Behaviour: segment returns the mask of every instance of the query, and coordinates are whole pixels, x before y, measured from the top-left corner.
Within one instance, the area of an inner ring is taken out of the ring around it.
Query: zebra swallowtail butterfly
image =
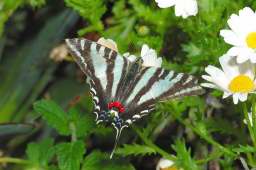
[[[196,95],[200,94],[202,91],[201,87],[197,84],[197,80],[191,76],[183,73],[177,73],[162,68],[152,67],[144,67],[142,64],[141,58],[132,62],[115,51],[97,43],[86,39],[65,39],[70,52],[81,69],[89,78],[90,90],[94,103],[94,111],[97,123],[104,122],[108,122],[112,124],[116,130],[116,140],[114,150],[119,139],[122,129],[129,126],[129,125],[147,115],[155,109],[155,103],[183,96]],[[113,153],[112,151],[111,158]]]

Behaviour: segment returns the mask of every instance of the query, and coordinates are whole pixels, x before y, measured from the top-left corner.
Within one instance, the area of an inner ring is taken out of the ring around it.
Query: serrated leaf
[[[175,162],[177,166],[184,169],[185,170],[191,170],[191,169],[195,170],[199,170],[199,168],[196,163],[191,156],[191,153],[190,148],[188,151],[187,149],[184,141],[180,140],[177,140],[175,143],[175,145],[172,145],[172,147],[176,152],[177,157],[177,161]]]
[[[75,141],[77,142],[69,143],[62,143],[57,145],[56,147],[56,151],[58,163],[60,170],[80,170],[80,164],[83,158],[83,156],[85,152],[85,147],[83,142],[81,141]]]
[[[134,144],[130,145],[126,144],[121,148],[118,148],[115,153],[118,154],[125,156],[133,155],[137,156],[135,155],[140,155],[142,156],[147,155],[151,155],[156,153],[155,149],[145,145]]]
[[[34,110],[39,113],[42,114],[44,120],[46,120],[49,125],[57,130],[60,134],[64,135],[68,135],[70,134],[68,118],[67,114],[58,105],[54,102],[50,100],[41,100],[34,103]]]
[[[38,143],[32,143],[28,144],[27,148],[26,153],[28,157],[28,158],[33,164],[38,165],[42,167],[47,167],[48,165],[48,163],[52,158],[54,156],[55,150],[53,146],[54,141],[52,140],[54,139],[44,139],[44,140]]]
[[[106,8],[104,2],[105,1],[99,0],[92,0],[94,1],[88,0],[82,0],[84,1],[78,0],[65,0],[66,5],[72,8],[76,11],[85,19],[89,19],[90,22],[94,22],[96,23],[100,21],[100,19],[105,12],[106,12]],[[95,12],[96,11],[98,12]]]
[[[108,154],[105,154],[99,151],[95,151],[93,152],[84,159],[82,170],[135,170],[135,169],[131,164],[126,161],[118,159],[113,158],[111,161]]]
[[[92,116],[88,114],[84,114],[82,115],[79,110],[73,107],[68,111],[68,113],[70,118],[69,118],[70,123],[73,123],[75,130],[76,136],[79,137],[84,137],[89,135],[94,130],[95,126],[95,122]]]
[[[87,20],[89,20],[90,24],[91,25],[79,31],[80,36],[81,34],[83,35],[86,33],[96,31],[102,31],[104,28],[104,26],[101,20],[100,20],[103,15],[106,11],[106,7],[103,0],[92,0],[94,1],[88,0],[82,0],[84,1],[76,0],[65,0],[65,2],[67,6],[72,8],[80,14],[80,16]]]

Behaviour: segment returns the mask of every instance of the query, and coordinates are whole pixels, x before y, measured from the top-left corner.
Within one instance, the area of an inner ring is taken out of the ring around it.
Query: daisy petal
[[[239,100],[243,102],[247,100],[247,94],[245,93],[241,93],[239,96]]]
[[[177,0],[155,0],[157,4],[160,8],[167,8],[175,5],[175,1]]]
[[[239,94],[235,93],[234,95],[233,93],[233,100],[234,104],[238,104],[239,98]]]

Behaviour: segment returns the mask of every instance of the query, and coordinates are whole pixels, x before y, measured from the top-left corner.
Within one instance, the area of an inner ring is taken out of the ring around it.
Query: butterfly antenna
[[[121,134],[122,128],[120,129],[116,128],[116,134],[115,143],[112,151],[110,157],[111,160],[113,156],[119,141]]]

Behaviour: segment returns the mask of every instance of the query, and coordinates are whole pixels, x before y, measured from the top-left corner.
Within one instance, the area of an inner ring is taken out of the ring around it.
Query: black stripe
[[[124,89],[124,84],[127,72],[129,71],[129,67],[130,63],[127,61],[128,60],[124,58],[123,62],[124,60],[124,64],[123,65],[121,77],[117,85],[116,96],[115,95],[116,99],[116,100],[120,101],[121,96],[123,88],[122,90],[123,87]]]
[[[107,75],[107,83],[106,90],[107,98],[109,98],[109,100],[112,96],[111,91],[112,93],[112,90],[114,74],[113,69],[114,71],[115,65],[116,63],[114,62],[117,56],[117,52],[116,54],[115,52],[111,50],[113,52],[111,53],[107,48],[106,50],[106,59],[108,64],[107,65],[107,69],[105,74]],[[109,57],[107,56],[112,55]]]
[[[99,52],[99,51],[102,46],[103,45],[101,45],[97,43],[96,44],[96,51]]]
[[[118,91],[119,93],[120,91],[120,101],[123,103],[125,103],[126,99],[130,96],[131,92],[134,88],[138,82],[144,74],[146,70],[146,68],[142,69],[142,65],[138,63],[133,63],[130,68],[128,74],[127,74],[123,83],[123,88]]]
[[[145,85],[137,94],[134,98],[132,102],[135,103],[137,103],[143,95],[144,95],[150,90],[154,83],[160,80],[160,79],[164,79],[169,73],[169,71],[164,71],[164,72],[161,76],[160,78],[159,75],[161,74],[162,70],[161,68],[157,69],[156,71],[149,80],[147,84],[145,84]],[[142,78],[143,80],[143,77]]]

